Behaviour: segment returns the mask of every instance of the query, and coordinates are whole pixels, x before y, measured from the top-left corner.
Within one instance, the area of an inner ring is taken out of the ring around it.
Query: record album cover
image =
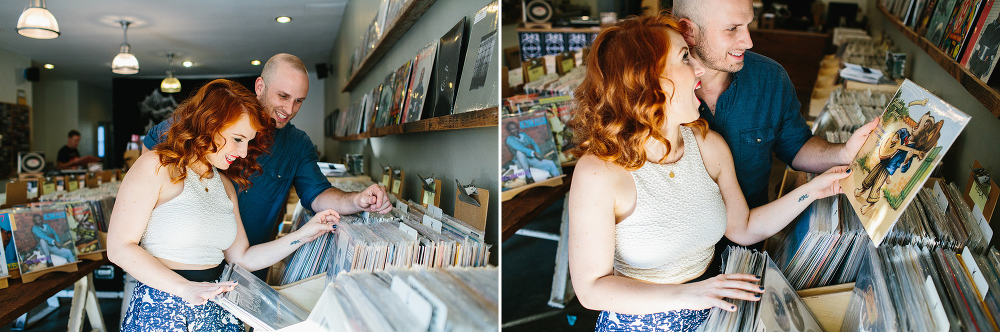
[[[850,165],[851,174],[839,183],[875,245],[880,244],[906,207],[912,200],[935,167],[970,120],[969,116],[948,104],[911,81],[906,79],[881,115],[881,123],[872,132]]]
[[[799,332],[814,331],[823,331],[814,315],[808,308],[798,294],[785,278],[781,271],[771,259],[767,257],[767,263],[763,279],[763,286],[765,290],[761,297],[758,327],[755,331],[795,331]]]
[[[455,107],[452,113],[463,113],[498,106],[499,102],[499,72],[497,63],[501,59],[498,34],[499,8],[499,1],[492,1],[485,7],[477,12],[473,19],[468,45],[456,98]]]
[[[2,236],[2,240],[5,262],[5,269],[10,270],[18,269],[17,251],[16,250],[13,235],[11,224],[11,218],[9,213],[5,212],[0,214],[0,236]]]
[[[435,96],[433,96],[433,108],[431,117],[442,116],[451,114],[454,106],[456,88],[461,70],[466,35],[465,31],[466,19],[464,16],[459,22],[440,39],[434,72],[434,85],[436,88]]]
[[[413,60],[407,62],[396,71],[394,79],[394,88],[392,104],[386,126],[387,125],[393,125],[403,123],[403,112],[405,108],[405,104],[407,95],[409,78],[411,71]]]
[[[303,321],[308,317],[309,313],[293,301],[280,293],[237,264],[230,263],[225,268],[219,281],[236,281],[237,285],[232,291],[223,293],[212,300],[217,303],[235,316],[255,329],[263,331],[271,331],[290,326]]]
[[[386,126],[388,123],[392,106],[392,101],[394,90],[395,76],[395,72],[390,71],[383,82],[380,97],[378,103],[375,127],[378,128]]]
[[[419,121],[429,92],[433,92],[428,87],[432,74],[433,66],[438,44],[437,39],[424,47],[415,58],[407,95],[407,99],[405,113],[405,122],[410,122]]]
[[[977,26],[976,35],[970,41],[969,52],[962,60],[962,64],[967,66],[972,73],[978,77],[984,82],[988,82],[997,62],[997,49],[1000,48],[1000,6],[990,1],[991,6],[989,12],[984,12],[983,16],[980,22],[982,26]]]
[[[88,254],[102,249],[99,244],[95,220],[88,202],[78,202],[62,205],[65,209],[67,217],[67,221],[71,231],[74,236],[76,246],[75,248],[78,255]]]
[[[382,90],[383,85],[379,84],[374,88],[369,96],[364,131],[369,132],[376,127],[376,116],[378,112],[378,108],[380,103],[380,98]]]
[[[947,31],[949,23],[956,5],[956,0],[939,0],[936,8],[927,26],[927,32],[925,36],[928,41],[936,46],[940,42]]]
[[[501,172],[501,179],[505,190],[545,180],[562,174],[554,139],[544,110],[521,114],[520,115],[508,116],[502,120],[503,140]]]
[[[25,274],[77,261],[74,251],[75,245],[67,222],[65,210],[53,210],[25,209],[15,212],[13,216],[14,240],[18,258],[20,274]]]

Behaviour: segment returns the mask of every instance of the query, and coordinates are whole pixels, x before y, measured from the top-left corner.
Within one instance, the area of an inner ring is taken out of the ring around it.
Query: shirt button
[[[281,175],[278,175],[278,178],[281,178]],[[759,143],[759,138],[758,141]]]
[[[760,143],[761,141],[761,140],[759,137],[756,141],[758,142],[756,143]]]

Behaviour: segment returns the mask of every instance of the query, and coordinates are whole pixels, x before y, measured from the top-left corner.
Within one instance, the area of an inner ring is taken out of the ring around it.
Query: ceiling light
[[[175,93],[180,92],[181,88],[181,84],[179,80],[173,75],[172,61],[174,54],[172,53],[167,54],[168,60],[169,68],[167,72],[167,77],[163,80],[161,82],[160,88],[162,92],[167,93]]]
[[[290,17],[286,16],[281,16],[276,18],[276,21],[280,23],[287,23],[291,21],[292,20]]]
[[[44,67],[46,69],[54,69],[54,65],[52,64],[45,64]]]
[[[251,63],[252,65],[257,66],[261,64],[262,63],[258,60],[252,60]]]
[[[29,0],[29,4],[25,9],[20,16],[15,30],[20,34],[27,37],[39,39],[52,39],[58,37],[60,33],[57,21],[51,13],[46,8],[44,0]]]
[[[185,61],[181,64],[185,67],[191,67],[193,66],[193,62],[189,61]]]
[[[139,65],[137,59],[130,51],[130,46],[127,41],[127,27],[132,22],[126,21],[119,21],[123,28],[123,42],[120,48],[120,52],[114,59],[112,63],[112,72],[119,74],[136,74],[139,70]]]

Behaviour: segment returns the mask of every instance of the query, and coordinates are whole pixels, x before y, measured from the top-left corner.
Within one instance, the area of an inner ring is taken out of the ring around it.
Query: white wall
[[[10,52],[6,50],[0,49],[0,102],[5,102],[15,104],[17,100],[16,96],[17,90],[25,90],[27,99],[27,105],[33,106],[32,83],[24,80],[24,69],[31,67],[31,59]]]
[[[34,95],[35,103],[33,110],[34,122],[32,130],[33,142],[33,151],[43,151],[48,162],[56,162],[58,150],[66,144],[67,134],[69,130],[78,128],[79,122],[79,82],[74,80],[59,80],[51,81],[44,80],[35,83]]]
[[[290,123],[307,134],[320,153],[324,153],[326,143],[323,134],[323,125],[325,101],[325,81],[317,79],[315,73],[309,73],[309,91],[306,100],[304,101],[297,114]]]

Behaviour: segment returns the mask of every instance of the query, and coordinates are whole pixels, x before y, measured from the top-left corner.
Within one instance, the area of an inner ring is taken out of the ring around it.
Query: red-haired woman
[[[843,168],[824,174],[770,204],[749,211],[737,181],[731,152],[722,137],[700,120],[696,94],[704,68],[691,57],[676,21],[669,15],[629,18],[599,33],[588,56],[587,77],[574,93],[580,107],[572,124],[582,156],[577,164],[569,196],[569,256],[573,286],[583,307],[601,311],[596,330],[694,330],[704,321],[710,307],[732,311],[736,308],[722,298],[756,301],[762,292],[757,276],[742,274],[717,275],[706,280],[697,280],[711,263],[715,244],[725,235],[740,245],[759,242],[783,228],[813,200],[841,192],[837,181],[846,176]]]
[[[252,271],[268,267],[292,252],[303,244],[331,231],[340,217],[333,209],[320,212],[299,230],[274,241],[250,247],[240,218],[234,182],[243,190],[251,185],[247,179],[251,173],[261,171],[255,159],[269,147],[275,124],[250,91],[235,82],[219,79],[207,84],[178,107],[166,138],[154,151],[140,156],[122,182],[111,218],[108,237],[108,254],[111,261],[120,266],[139,281],[123,321],[122,331],[243,331],[240,322],[210,299],[235,287],[235,283],[216,283],[227,260]]]

